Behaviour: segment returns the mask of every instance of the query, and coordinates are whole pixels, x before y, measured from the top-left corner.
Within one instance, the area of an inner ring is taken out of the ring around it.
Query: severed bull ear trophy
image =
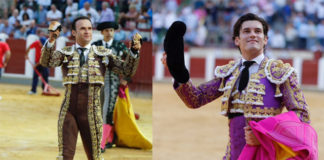
[[[56,35],[60,33],[59,32],[61,32],[62,28],[61,24],[59,22],[55,21],[51,21],[50,26],[49,24],[48,31],[51,32],[57,32],[58,31],[58,33],[54,34],[54,35],[56,39],[58,35]]]

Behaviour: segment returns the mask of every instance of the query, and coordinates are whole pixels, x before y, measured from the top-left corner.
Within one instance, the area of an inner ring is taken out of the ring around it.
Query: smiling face
[[[235,45],[239,47],[241,52],[244,59],[249,60],[253,59],[254,58],[263,53],[265,45],[267,44],[268,37],[265,36],[263,31],[263,27],[262,25],[259,21],[255,20],[249,20],[243,22],[239,32],[239,36],[236,36],[234,41]]]
[[[92,39],[92,26],[91,22],[87,19],[79,19],[75,24],[75,30],[72,30],[73,37],[74,35],[76,39],[76,41],[80,46],[84,46],[88,44],[89,44]]]

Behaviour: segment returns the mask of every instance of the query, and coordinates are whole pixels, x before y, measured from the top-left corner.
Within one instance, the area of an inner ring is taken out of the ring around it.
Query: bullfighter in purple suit
[[[297,76],[295,70],[290,65],[279,60],[268,59],[264,54],[268,38],[267,34],[268,30],[268,25],[265,20],[254,14],[248,13],[239,18],[233,28],[233,39],[235,44],[241,53],[242,57],[240,60],[230,62],[226,65],[216,67],[215,72],[214,79],[210,81],[195,87],[190,80],[189,73],[184,64],[183,51],[183,36],[186,30],[185,24],[178,21],[173,23],[166,35],[164,42],[164,47],[166,55],[163,60],[167,65],[171,74],[174,78],[174,89],[183,102],[190,108],[198,108],[220,97],[221,97],[221,114],[229,118],[229,134],[230,138],[227,147],[226,153],[223,159],[230,160],[236,160],[239,156],[245,144],[252,145],[259,145],[260,143],[252,132],[250,127],[247,125],[250,120],[257,121],[280,114],[285,106],[288,111],[294,111],[302,122],[310,123],[308,108],[297,80]]]

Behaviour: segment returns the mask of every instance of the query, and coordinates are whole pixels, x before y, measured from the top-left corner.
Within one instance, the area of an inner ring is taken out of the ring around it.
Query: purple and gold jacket
[[[196,87],[189,81],[183,84],[179,84],[175,83],[174,87],[178,95],[189,108],[198,108],[222,96],[221,103],[221,114],[225,116],[232,114],[242,114],[243,116],[236,117],[229,120],[230,133],[230,141],[227,148],[227,152],[224,159],[235,159],[240,153],[245,144],[244,133],[244,127],[249,120],[260,120],[280,114],[285,106],[288,111],[294,111],[302,122],[309,123],[310,119],[309,118],[308,107],[305,101],[303,94],[297,81],[297,76],[295,70],[288,63],[284,63],[280,60],[269,59],[265,57],[261,63],[257,72],[251,75],[246,89],[241,92],[239,92],[236,86],[236,82],[240,74],[241,61],[231,61],[227,65],[215,67],[215,78],[212,80]]]

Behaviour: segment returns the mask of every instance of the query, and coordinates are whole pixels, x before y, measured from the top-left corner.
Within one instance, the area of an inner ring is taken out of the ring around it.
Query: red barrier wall
[[[305,60],[303,61],[302,74],[302,84],[316,85],[317,84],[318,70],[318,60]]]
[[[205,58],[191,58],[190,61],[190,77],[193,78],[198,78],[205,77],[205,67],[206,69],[205,65],[206,61],[205,63]]]
[[[140,62],[136,73],[132,79],[132,81],[129,85],[131,91],[134,92],[141,92],[143,91],[148,93],[152,93],[152,67],[151,69],[152,63],[152,43],[150,42],[144,42],[141,49],[141,53]],[[7,42],[8,43],[11,50],[11,58],[5,71],[5,73],[24,74],[25,74],[25,63],[26,45],[26,41],[23,39],[8,39]],[[67,46],[72,46],[75,42],[71,41],[67,42]],[[54,69],[53,67],[50,71],[50,76],[54,76]],[[126,45],[128,45],[128,42],[125,42]]]
[[[144,42],[142,45],[139,65],[136,73],[132,79],[132,81],[129,85],[131,91],[140,92],[138,91],[143,91],[147,92],[152,93],[152,67],[151,69],[152,63],[152,43],[150,42]]]
[[[11,57],[5,70],[6,73],[23,74],[25,74],[25,61],[26,45],[26,41],[23,39],[7,39],[6,43],[7,42],[10,48],[11,52]]]
[[[285,63],[289,63],[292,67],[293,65],[293,60],[291,59],[280,59]]]
[[[229,63],[229,61],[234,60],[232,59],[227,58],[229,59],[227,59],[223,58],[225,59],[221,58],[223,59],[216,58],[215,63],[214,69],[215,68],[217,67],[215,66],[220,66],[225,65]]]

